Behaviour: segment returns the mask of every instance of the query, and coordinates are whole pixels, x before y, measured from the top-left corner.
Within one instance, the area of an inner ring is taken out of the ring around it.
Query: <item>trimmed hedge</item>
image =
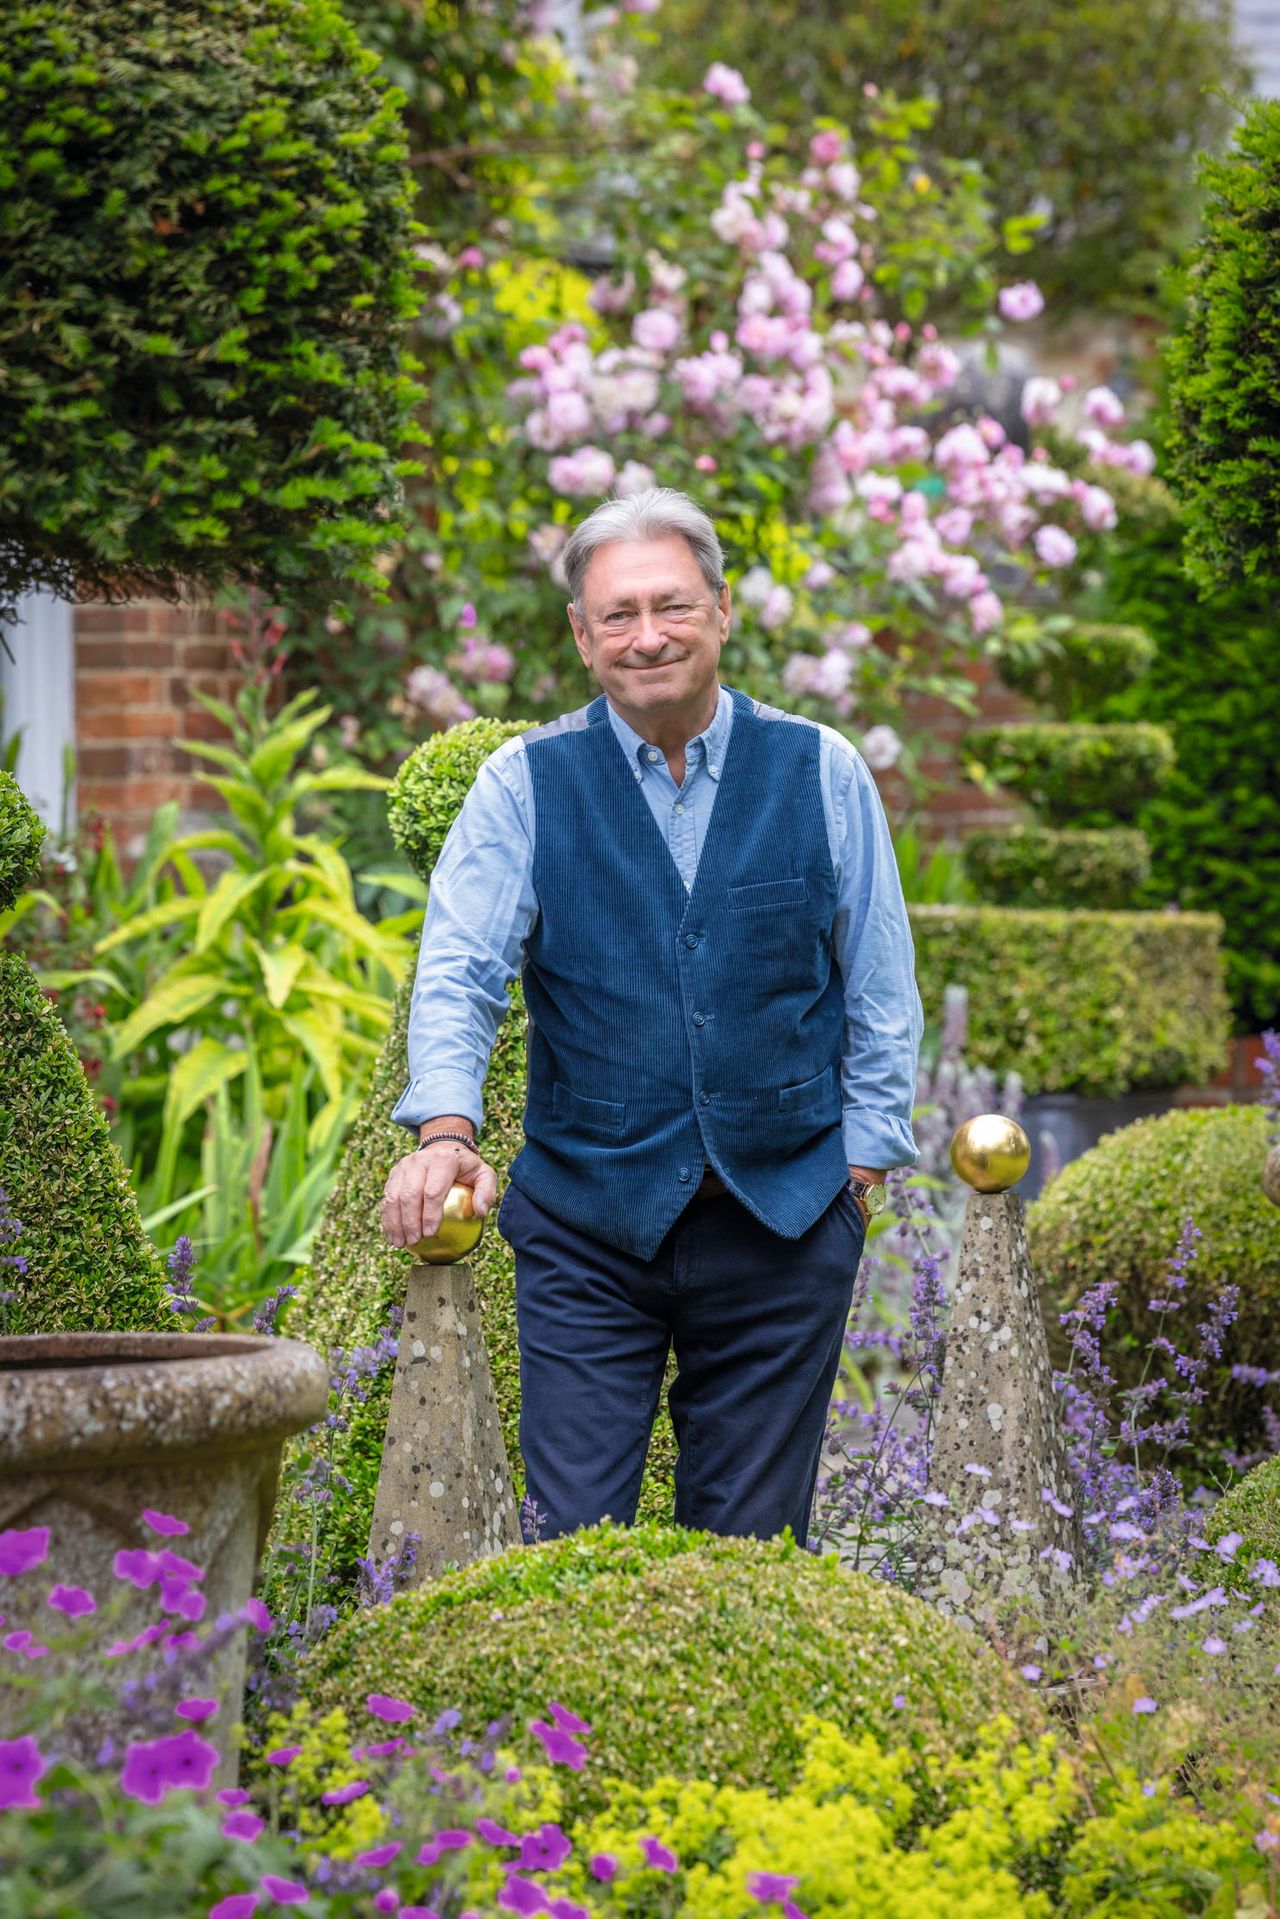
[[[999,636],[994,659],[1000,678],[1012,689],[1064,719],[1085,717],[1088,708],[1143,677],[1156,659],[1156,645],[1144,628],[1135,625],[1087,623],[1051,616],[1032,625],[1033,644],[1019,644],[1019,621],[1011,621],[1009,633]]]
[[[341,1705],[360,1724],[370,1690],[411,1700],[425,1724],[446,1708],[460,1711],[463,1731],[475,1735],[497,1717],[543,1715],[554,1699],[591,1724],[591,1764],[581,1775],[565,1774],[566,1793],[576,1808],[598,1806],[608,1777],[647,1784],[659,1753],[663,1772],[712,1782],[784,1790],[795,1780],[804,1750],[799,1726],[806,1712],[820,1712],[846,1731],[862,1732],[942,1758],[967,1750],[980,1723],[1006,1712],[1023,1731],[1041,1730],[1043,1716],[1033,1695],[977,1636],[962,1631],[923,1602],[796,1547],[789,1537],[767,1542],[644,1525],[629,1530],[606,1524],[536,1547],[521,1547],[472,1564],[338,1625],[302,1663],[301,1679],[317,1716]]]
[[[393,537],[404,475],[421,467],[399,460],[419,391],[403,369],[405,334],[420,305],[414,283],[412,191],[398,101],[334,0],[203,0],[199,6],[154,5],[151,0],[28,0],[5,10],[0,30],[0,493],[0,603],[37,584],[66,594],[179,593],[247,577],[291,602],[324,605],[351,583],[382,589],[373,557]]]
[[[955,983],[969,988],[968,1056],[999,1074],[1017,1070],[1028,1094],[1063,1091],[1111,1095],[1133,1088],[1203,1082],[1223,1068],[1229,1017],[1220,947],[1222,924],[1215,914],[1100,912],[913,905],[908,908],[916,948],[916,971],[927,1020],[942,1022],[944,988]]]
[[[0,912],[9,911],[37,868],[41,846],[46,835],[46,828],[10,773],[0,769]]]
[[[1147,722],[1127,725],[1058,722],[1035,722],[974,729],[967,734],[963,747],[979,773],[1018,794],[1051,822],[1081,822],[1088,814],[1104,814],[1110,818],[1128,818],[1167,781],[1175,764],[1174,746],[1166,729]]]
[[[15,1334],[75,1330],[173,1330],[162,1258],[146,1239],[128,1177],[69,1037],[25,960],[18,955],[0,952],[0,1184],[22,1229],[9,1249],[28,1260],[27,1272],[5,1280],[15,1295],[7,1310],[7,1329]]]
[[[1145,1345],[1156,1325],[1147,1302],[1167,1294],[1164,1276],[1185,1219],[1191,1214],[1202,1235],[1186,1276],[1185,1301],[1170,1330],[1176,1341],[1187,1341],[1223,1280],[1239,1287],[1239,1318],[1228,1334],[1222,1362],[1209,1377],[1201,1431],[1209,1437],[1198,1457],[1212,1466],[1215,1442],[1237,1452],[1251,1449],[1260,1439],[1259,1394],[1229,1377],[1233,1362],[1280,1370],[1280,1213],[1261,1192],[1260,1176],[1267,1143],[1267,1115],[1260,1105],[1175,1110],[1114,1131],[1064,1169],[1027,1211],[1033,1268],[1054,1304],[1062,1309],[1101,1281],[1116,1281],[1119,1288],[1106,1357],[1121,1384],[1135,1384],[1146,1361]]]
[[[1221,1570],[1224,1581],[1248,1589],[1248,1574],[1259,1559],[1267,1558],[1280,1566],[1280,1455],[1262,1462],[1245,1475],[1211,1510],[1204,1529],[1206,1537],[1214,1544],[1227,1533],[1238,1532],[1244,1536],[1232,1560]]]
[[[1150,874],[1150,849],[1143,833],[1124,829],[1059,828],[1019,825],[1006,828],[969,832],[964,841],[964,860],[970,876],[985,898],[1003,906],[1080,908],[1107,911],[1128,907]]]

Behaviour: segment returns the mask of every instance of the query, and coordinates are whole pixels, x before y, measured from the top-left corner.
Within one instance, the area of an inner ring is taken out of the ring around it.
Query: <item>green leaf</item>
[[[359,768],[335,767],[301,775],[291,783],[290,791],[293,798],[315,792],[355,790],[388,791],[392,783],[390,779]]]
[[[161,1141],[153,1184],[153,1196],[163,1203],[171,1195],[184,1128],[192,1113],[220,1087],[246,1070],[246,1053],[242,1050],[237,1052],[210,1037],[203,1037],[178,1059],[170,1075],[163,1108]]]
[[[174,973],[165,977],[149,991],[145,1000],[114,1033],[111,1054],[112,1059],[123,1059],[155,1031],[168,1026],[177,1026],[231,990],[225,977],[201,972]]]
[[[314,733],[329,716],[331,708],[320,707],[283,725],[277,723],[250,757],[249,770],[260,786],[268,791],[279,783]]]
[[[93,948],[94,953],[99,955],[162,928],[169,927],[197,916],[203,903],[200,898],[181,896],[161,902],[137,914],[98,941]]]
[[[148,1213],[142,1219],[143,1228],[149,1237],[153,1237],[156,1229],[191,1209],[214,1192],[215,1188],[205,1185]]]
[[[216,942],[225,927],[238,911],[272,876],[270,869],[246,873],[226,872],[221,875],[212,891],[202,903],[195,931],[194,952],[199,955]]]
[[[340,1097],[347,1083],[341,1032],[335,1022],[316,1009],[281,1014],[282,1023],[303,1048],[308,1058],[315,1062],[326,1091],[332,1099]]]
[[[310,956],[304,947],[293,942],[283,946],[268,948],[252,937],[249,943],[257,959],[263,976],[268,1002],[277,1010],[284,1006],[300,974],[309,964]]]
[[[427,884],[408,869],[386,868],[376,868],[362,872],[356,876],[358,883],[368,886],[386,888],[425,905],[428,897]]]

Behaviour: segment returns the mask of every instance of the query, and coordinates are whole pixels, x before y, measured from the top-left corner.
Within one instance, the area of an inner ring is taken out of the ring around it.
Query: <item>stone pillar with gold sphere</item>
[[[930,1505],[936,1549],[926,1568],[926,1583],[944,1609],[969,1623],[991,1622],[1003,1602],[1074,1585],[1082,1573],[1082,1533],[1065,1447],[1042,1314],[1030,1261],[1022,1201],[1011,1189],[1030,1166],[1030,1146],[1021,1126],[999,1115],[983,1115],[960,1126],[951,1143],[952,1165],[972,1190],[967,1202],[929,1471],[930,1492],[947,1503]]]
[[[484,1221],[474,1214],[470,1187],[451,1188],[437,1234],[413,1247],[385,1440],[371,1527],[369,1552],[376,1565],[402,1549],[409,1534],[418,1536],[410,1585],[426,1583],[444,1569],[504,1550],[520,1541],[518,1515],[485,1345],[472,1269],[465,1257],[479,1243]]]

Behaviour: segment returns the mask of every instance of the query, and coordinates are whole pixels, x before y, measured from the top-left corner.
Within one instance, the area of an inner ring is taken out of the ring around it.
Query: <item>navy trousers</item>
[[[787,1525],[805,1545],[823,1435],[865,1229],[859,1207],[847,1187],[799,1240],[783,1239],[761,1224],[730,1194],[694,1197],[650,1261],[642,1261],[560,1221],[510,1184],[498,1212],[498,1229],[514,1250],[521,1389],[520,1439],[529,1496],[542,1516],[538,1537],[552,1538],[608,1517],[627,1525],[634,1520],[645,1459],[669,1351],[673,1345],[679,1372],[667,1397],[679,1448],[675,1482],[675,1522],[721,1534],[773,1537]]]

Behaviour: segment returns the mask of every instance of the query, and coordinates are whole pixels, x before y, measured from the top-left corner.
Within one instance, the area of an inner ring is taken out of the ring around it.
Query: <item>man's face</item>
[[[689,544],[678,535],[659,539],[611,542],[597,549],[590,562],[583,587],[581,618],[571,604],[569,614],[580,656],[618,708],[652,712],[701,704],[717,678],[720,652],[731,623],[729,587],[714,597]]]

